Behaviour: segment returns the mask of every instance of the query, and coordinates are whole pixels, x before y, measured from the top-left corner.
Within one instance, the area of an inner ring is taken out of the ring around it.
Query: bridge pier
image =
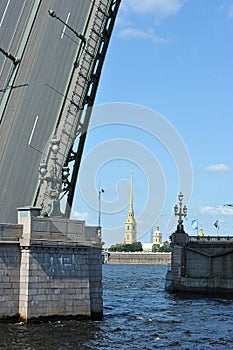
[[[233,237],[225,236],[189,236],[179,224],[176,231],[171,236],[172,251],[171,258],[171,269],[167,272],[165,289],[170,292],[195,292],[211,294],[220,294],[224,295],[229,294],[233,295]]]
[[[8,280],[4,282],[5,288],[1,282],[0,292],[6,300],[4,307],[0,305],[0,318],[6,318],[18,315],[21,320],[25,322],[32,320],[49,317],[57,318],[68,317],[74,317],[96,319],[101,319],[103,315],[102,288],[102,261],[101,254],[102,250],[101,239],[98,227],[86,227],[84,221],[77,221],[64,218],[44,218],[37,216],[39,208],[21,208],[18,212],[18,224],[13,227],[18,231],[15,238],[15,230],[11,236],[12,240],[9,244],[9,232],[4,236],[4,230],[9,230],[9,225],[3,225],[2,238],[0,245],[0,258],[3,262],[0,281],[3,281],[3,277],[8,275]],[[7,295],[7,289],[14,289],[11,296]],[[7,254],[2,255],[7,246]],[[7,307],[12,304],[11,310]]]

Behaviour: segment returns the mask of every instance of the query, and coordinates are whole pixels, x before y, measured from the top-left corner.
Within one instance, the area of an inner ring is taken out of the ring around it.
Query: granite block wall
[[[172,236],[173,247],[172,251],[171,270],[167,272],[166,280],[166,284],[165,288],[170,291],[182,291],[211,293],[232,294],[233,292],[233,244],[229,237],[221,237],[221,240],[215,237],[204,237],[201,239],[189,239],[186,235],[186,243],[176,239],[176,232]]]
[[[0,241],[0,318],[4,318],[13,317],[18,315],[19,297],[19,284],[20,278],[19,274],[20,262],[20,250],[18,241],[14,243],[6,242],[1,243]]]
[[[21,278],[19,311],[20,317],[24,320],[40,317],[55,316],[85,316],[87,317],[91,315],[90,300],[89,267],[88,250],[85,248],[78,248],[60,247],[56,248],[52,247],[32,247],[29,249],[23,247],[22,251]]]
[[[86,235],[84,222],[71,220],[64,218],[48,218],[34,217],[30,215],[31,208],[22,210],[19,225],[0,225],[0,295],[1,299],[0,308],[0,319],[16,316],[26,322],[30,320],[47,317],[77,317],[101,319],[103,315],[102,284],[102,248],[99,227],[88,227]]]

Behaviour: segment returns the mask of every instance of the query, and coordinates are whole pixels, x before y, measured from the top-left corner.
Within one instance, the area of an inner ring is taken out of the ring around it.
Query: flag
[[[216,219],[216,223],[215,221],[214,225],[218,230],[219,228],[218,219],[217,221]]]
[[[198,220],[196,219],[194,220],[192,220],[192,226],[193,230],[198,230]]]

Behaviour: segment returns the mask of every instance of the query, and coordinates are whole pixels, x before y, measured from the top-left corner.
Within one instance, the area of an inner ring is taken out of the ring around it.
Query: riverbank
[[[171,261],[171,253],[156,253],[136,252],[111,252],[107,262],[105,263],[112,264],[139,264],[158,265],[170,265]]]

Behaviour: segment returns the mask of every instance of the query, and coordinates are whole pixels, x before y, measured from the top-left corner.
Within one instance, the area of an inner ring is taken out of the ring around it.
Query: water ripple
[[[120,349],[145,350],[164,349],[227,350],[232,349],[233,339],[231,327],[233,312],[233,300],[225,298],[213,298],[197,295],[174,295],[164,292],[164,280],[167,268],[163,266],[147,265],[103,265],[104,307],[104,316],[103,321],[96,322],[90,321],[62,321],[24,325],[19,323],[13,324],[0,324],[0,350],[40,350],[46,348],[50,350],[104,350],[108,349],[115,350]]]

